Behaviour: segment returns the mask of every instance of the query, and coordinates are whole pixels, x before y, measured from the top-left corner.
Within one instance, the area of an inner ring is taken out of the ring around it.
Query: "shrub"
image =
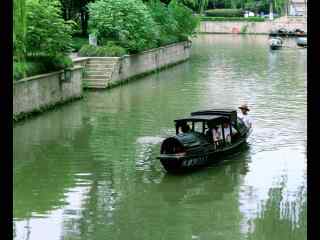
[[[83,45],[79,51],[79,56],[88,57],[97,56],[97,47],[96,47],[92,45],[86,44],[88,45]]]
[[[215,17],[242,17],[244,13],[245,12],[241,9],[212,9],[205,11],[205,13],[206,16]]]
[[[196,27],[197,27],[200,21],[200,17],[193,16],[193,11],[188,8],[181,3],[176,0],[172,0],[168,6],[169,11],[178,24],[177,27],[175,34],[178,38],[178,39],[182,41],[188,39],[188,37],[194,35]]]
[[[75,35],[72,39],[72,48],[74,52],[78,52],[81,48],[84,45],[88,44],[88,38],[87,36],[83,37],[76,37]]]
[[[119,42],[120,46],[129,50],[129,52],[136,52],[155,47],[157,46],[157,39],[159,34],[159,30],[151,16],[145,4],[140,0],[99,0],[88,5],[90,15],[89,22],[89,31],[97,36],[99,45],[103,40],[111,40]]]
[[[204,21],[239,21],[256,22],[260,22],[265,21],[265,19],[261,17],[250,17],[246,18],[242,17],[201,17],[201,20]]]
[[[73,62],[71,58],[68,56],[66,56],[61,54],[53,57],[48,57],[46,64],[47,69],[51,71],[55,71],[63,69],[72,67],[73,66]]]
[[[45,56],[29,57],[23,62],[14,62],[13,65],[13,78],[14,80],[18,80],[23,78],[46,73],[61,70],[72,66],[73,64],[72,60],[67,56],[62,55],[58,55],[56,56]]]
[[[27,22],[26,45],[26,49],[27,53],[33,55],[40,54],[53,56],[57,54],[66,53],[70,52],[71,48],[71,37],[72,29],[71,22],[65,22],[62,17],[58,2],[56,0],[50,1],[46,0],[40,1],[31,0],[27,0],[26,4],[27,10]]]
[[[13,78],[14,80],[18,80],[24,78],[26,76],[27,64],[24,62],[13,62]]]
[[[93,56],[100,57],[118,57],[122,56],[126,54],[126,50],[124,48],[115,45],[111,43],[105,46],[101,46],[85,45],[80,49],[79,54],[80,56],[95,57]]]
[[[152,0],[147,5],[149,9],[151,15],[157,25],[158,25],[160,32],[158,40],[158,46],[164,45],[176,42],[178,41],[177,31],[178,29],[178,23],[166,5],[158,0]]]

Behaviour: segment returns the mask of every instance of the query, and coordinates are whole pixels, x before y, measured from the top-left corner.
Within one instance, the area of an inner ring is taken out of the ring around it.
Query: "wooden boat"
[[[283,40],[279,37],[274,37],[269,40],[270,48],[272,50],[276,50],[282,48],[283,42]]]
[[[175,120],[176,135],[165,139],[162,143],[159,158],[164,168],[169,172],[176,172],[190,170],[220,161],[225,154],[239,150],[239,147],[245,143],[252,130],[251,128],[247,128],[241,119],[237,118],[237,112],[233,109],[215,109],[211,110],[207,110],[194,112],[189,116]],[[215,126],[222,130],[222,136],[220,140],[215,141],[210,133]],[[229,124],[229,131],[231,136],[231,140],[225,136],[225,131],[223,125]],[[181,132],[180,129],[187,125],[192,126],[189,132]]]
[[[275,30],[271,30],[269,34],[270,37],[289,37],[291,35],[290,31],[284,28],[282,28]]]
[[[305,37],[298,37],[296,41],[298,46],[305,47],[307,47],[307,38]]]
[[[294,34],[296,37],[306,37],[307,35],[303,30],[299,29],[295,29]]]

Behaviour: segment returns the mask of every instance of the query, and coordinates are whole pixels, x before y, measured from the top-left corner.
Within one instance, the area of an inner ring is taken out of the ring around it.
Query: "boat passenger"
[[[247,128],[251,128],[252,126],[252,121],[250,117],[249,118],[248,113],[250,110],[246,104],[242,105],[238,108],[242,111],[240,112],[242,113],[238,114],[238,118],[242,120],[246,126]]]
[[[228,123],[224,123],[223,126],[224,126],[224,130],[225,140],[227,144],[231,144],[231,136],[230,127]]]
[[[222,138],[221,132],[221,128],[217,126],[215,126],[212,128],[212,132],[213,142],[216,147],[220,145],[220,141]]]
[[[208,124],[208,128],[205,133],[205,135],[209,142],[212,143],[213,141],[213,139],[212,126]]]
[[[185,124],[181,126],[181,129],[182,133],[186,133],[190,132],[190,126],[187,124]]]

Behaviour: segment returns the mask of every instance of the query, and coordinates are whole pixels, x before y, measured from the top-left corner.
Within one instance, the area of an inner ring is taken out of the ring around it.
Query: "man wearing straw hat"
[[[251,128],[252,126],[252,121],[250,117],[249,118],[248,113],[250,110],[246,104],[244,104],[239,107],[239,108],[241,111],[241,112],[238,116],[245,124],[248,128]]]

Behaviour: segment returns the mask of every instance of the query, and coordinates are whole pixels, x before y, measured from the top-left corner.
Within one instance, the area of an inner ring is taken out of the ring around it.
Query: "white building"
[[[291,16],[307,16],[307,0],[289,0],[288,7],[289,12],[288,15]]]

